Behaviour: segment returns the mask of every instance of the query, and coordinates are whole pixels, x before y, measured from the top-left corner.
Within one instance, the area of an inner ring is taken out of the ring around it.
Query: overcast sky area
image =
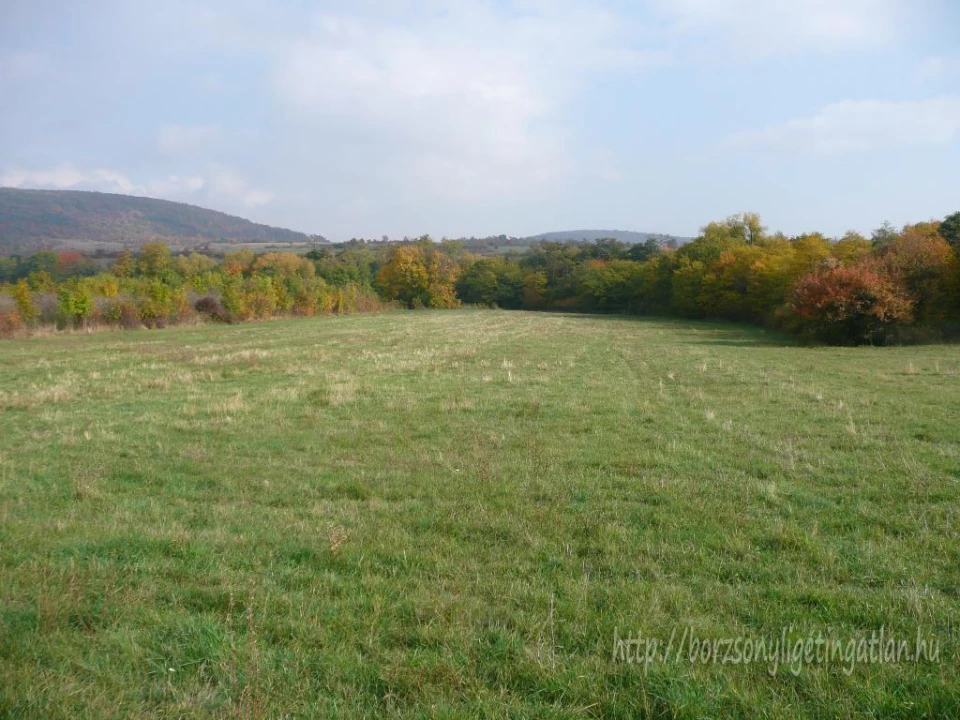
[[[381,0],[310,2],[298,0],[83,0],[0,0],[0,182],[2,186],[102,190],[182,201],[334,239],[362,236],[527,234],[574,228],[626,229],[692,235],[705,223],[741,211],[759,211],[770,228],[795,233],[816,229],[830,234],[935,218],[960,210],[960,3],[955,0]]]

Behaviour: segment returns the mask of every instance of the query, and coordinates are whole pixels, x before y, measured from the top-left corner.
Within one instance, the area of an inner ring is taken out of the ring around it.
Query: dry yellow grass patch
[[[244,361],[248,362],[266,359],[272,355],[271,351],[263,349],[247,349],[225,354],[197,355],[191,360],[194,364],[198,365],[223,364],[240,361]]]
[[[249,405],[245,402],[241,391],[236,391],[232,396],[210,405],[210,412],[223,421],[230,422],[233,416],[245,414],[249,409]]]
[[[8,392],[0,391],[0,408],[7,409],[27,409],[47,404],[58,404],[70,402],[77,396],[75,380],[64,380],[52,386],[45,387],[34,385],[22,392],[18,391]]]

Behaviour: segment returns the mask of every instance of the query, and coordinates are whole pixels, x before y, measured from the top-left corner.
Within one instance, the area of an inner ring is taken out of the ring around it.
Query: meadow
[[[0,343],[0,718],[487,718],[908,718],[960,716],[960,502],[960,354],[956,346],[808,348],[754,328],[691,321],[483,310],[421,311],[147,330],[62,334]],[[938,661],[920,662],[803,665],[798,673],[760,663],[737,665],[679,659],[642,665],[617,658],[615,638],[693,633],[697,638],[773,637],[786,627],[793,638],[820,632],[851,639],[879,632],[912,640],[920,633],[940,645]]]

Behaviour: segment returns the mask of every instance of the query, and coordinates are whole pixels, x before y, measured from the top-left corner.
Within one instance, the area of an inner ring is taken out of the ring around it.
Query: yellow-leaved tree
[[[456,307],[459,303],[456,297],[455,284],[459,274],[459,265],[435,246],[425,235],[419,242],[402,244],[391,250],[386,263],[380,269],[376,278],[377,287],[385,299],[398,301],[410,308],[426,307],[435,308],[445,308]]]

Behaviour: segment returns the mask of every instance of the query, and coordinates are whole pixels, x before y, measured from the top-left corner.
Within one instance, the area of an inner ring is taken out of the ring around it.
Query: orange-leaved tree
[[[931,326],[945,322],[958,305],[957,299],[958,259],[950,246],[939,232],[939,223],[929,222],[905,226],[895,241],[888,246],[883,256],[883,261],[889,272],[907,291],[914,306],[914,317],[918,324]]]
[[[912,303],[906,293],[876,262],[864,262],[852,267],[836,266],[817,270],[800,279],[794,288],[791,300],[791,308],[794,314],[794,329],[811,338],[834,344],[856,344],[884,342],[890,332],[900,325],[908,323],[912,320]]]

